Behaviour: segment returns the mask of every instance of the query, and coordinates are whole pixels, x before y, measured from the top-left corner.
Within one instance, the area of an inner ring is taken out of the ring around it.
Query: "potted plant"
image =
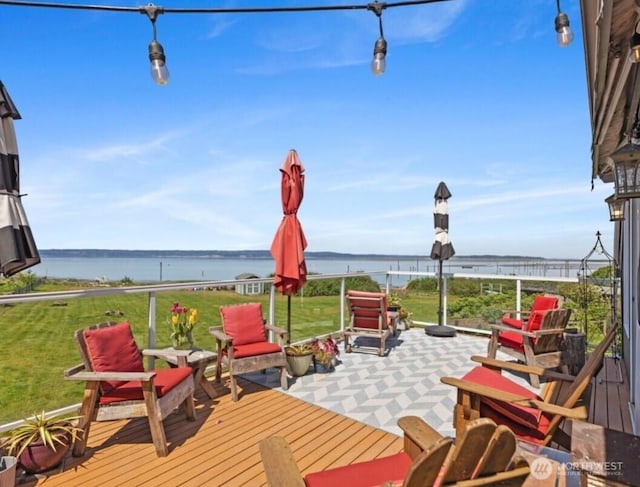
[[[310,342],[313,350],[314,362],[322,365],[325,370],[330,371],[334,369],[336,364],[339,353],[338,343],[332,336],[328,336],[325,340],[320,340],[316,338]]]
[[[393,294],[388,297],[388,305],[387,310],[389,311],[398,312],[397,321],[401,328],[402,329],[409,329],[412,324],[412,314],[406,308],[402,306],[402,300],[397,294]]]
[[[301,344],[291,345],[285,346],[285,353],[287,358],[288,368],[292,375],[298,377],[303,376],[307,373],[314,355],[314,349],[307,343],[303,343]]]
[[[2,445],[7,451],[9,455],[17,457],[19,464],[26,472],[31,474],[43,472],[57,466],[63,459],[71,447],[76,436],[80,430],[73,422],[81,417],[52,416],[47,418],[43,410],[40,415],[36,414],[31,418],[26,418],[23,424],[2,434]]]

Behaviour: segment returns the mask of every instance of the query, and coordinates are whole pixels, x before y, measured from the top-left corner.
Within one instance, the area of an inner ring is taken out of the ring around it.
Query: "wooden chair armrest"
[[[155,349],[145,349],[141,351],[142,355],[147,356],[153,356],[159,358],[163,358],[168,355],[176,357],[186,357],[193,352],[190,350],[177,350]]]
[[[293,457],[293,454],[286,440],[281,437],[268,437],[259,442],[259,446],[262,460],[268,484],[271,487],[287,486],[288,487],[306,487],[301,473]]]
[[[527,374],[534,374],[540,377],[552,380],[560,380],[568,382],[575,380],[575,376],[561,373],[535,366],[506,361],[475,355],[471,356],[471,360],[493,369],[498,369]]]
[[[215,338],[221,341],[232,342],[233,338],[229,335],[225,334],[222,327],[210,327],[209,330],[210,333],[215,336]]]
[[[420,417],[414,416],[407,416],[399,418],[397,422],[398,426],[404,431],[404,451],[414,460],[421,453],[428,450],[438,441],[442,438],[442,435],[434,429]]]
[[[586,420],[588,416],[588,412],[586,406],[577,406],[573,408],[567,408],[553,404],[547,403],[543,401],[534,400],[530,402],[534,407],[544,412],[556,415],[560,415],[566,418]]]
[[[535,337],[534,333],[524,330],[520,328],[515,328],[507,325],[493,324],[491,326],[491,330],[494,334],[498,332],[508,332],[513,333],[524,336]]]
[[[265,328],[270,331],[271,331],[280,336],[284,336],[287,335],[287,331],[282,328],[275,325],[267,324],[265,324]]]
[[[489,368],[497,370],[506,370],[512,372],[516,372],[528,374],[534,374],[540,376],[546,376],[546,370],[545,368],[507,361],[480,356],[473,355],[475,356],[471,356],[471,360]]]
[[[71,375],[65,375],[65,379],[70,380],[95,381],[134,381],[149,382],[156,376],[156,372],[101,372],[81,371]]]

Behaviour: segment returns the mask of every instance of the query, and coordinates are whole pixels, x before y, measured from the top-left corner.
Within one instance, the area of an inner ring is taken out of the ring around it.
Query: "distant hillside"
[[[56,257],[109,258],[126,257],[133,258],[137,257],[156,258],[185,258],[222,259],[226,258],[233,259],[273,259],[268,250],[136,250],[114,249],[40,249],[39,251],[42,257]],[[412,259],[429,259],[428,254],[418,255],[372,254],[355,254],[324,251],[306,252],[305,256],[310,259],[329,259],[333,260],[344,259],[380,260],[397,259],[403,260]],[[452,260],[547,260],[540,257],[520,256],[474,255],[466,256],[455,255]]]

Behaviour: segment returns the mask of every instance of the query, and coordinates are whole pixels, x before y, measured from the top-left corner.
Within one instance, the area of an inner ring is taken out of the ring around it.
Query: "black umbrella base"
[[[431,325],[425,327],[425,333],[428,335],[438,337],[456,337],[456,330],[452,327],[441,325]]]

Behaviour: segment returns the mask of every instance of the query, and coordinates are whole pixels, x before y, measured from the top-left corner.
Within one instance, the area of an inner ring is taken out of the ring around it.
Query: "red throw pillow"
[[[113,326],[86,330],[83,333],[92,370],[98,372],[143,372],[144,368],[141,354],[137,346],[128,321]],[[125,382],[121,381],[103,381],[101,387],[103,392],[107,393]]]
[[[234,346],[266,341],[265,328],[261,305],[260,303],[250,303],[237,305],[220,307],[220,311],[224,333],[232,337]]]

